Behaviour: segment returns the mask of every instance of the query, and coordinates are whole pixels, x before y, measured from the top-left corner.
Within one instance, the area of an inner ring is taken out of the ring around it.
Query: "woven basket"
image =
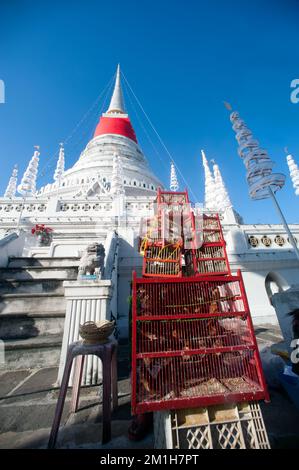
[[[110,336],[113,332],[115,327],[114,321],[105,320],[101,320],[98,322],[88,321],[83,324],[79,326],[79,333],[83,340],[84,344],[102,344],[108,342]]]

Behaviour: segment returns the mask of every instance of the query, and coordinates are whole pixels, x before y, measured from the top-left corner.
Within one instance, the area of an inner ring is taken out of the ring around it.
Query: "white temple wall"
[[[271,303],[271,296],[277,292],[281,292],[293,285],[299,285],[299,275],[298,262],[295,257],[291,246],[288,241],[282,226],[277,224],[261,225],[263,224],[252,225],[224,224],[224,232],[227,243],[227,249],[230,265],[233,273],[241,269],[253,321],[256,324],[268,323],[273,324],[278,324],[277,316],[276,312]],[[291,229],[298,241],[299,237],[298,225],[292,224]],[[276,236],[279,235],[284,238],[284,244],[280,247],[276,242]],[[249,242],[249,237],[253,237],[257,245],[253,247]],[[262,242],[266,236],[269,242],[269,247]]]
[[[258,271],[256,272],[242,272],[243,277],[247,296],[251,314],[254,324],[269,324],[278,325],[278,322],[275,310],[271,304],[265,287],[265,281],[266,273],[262,271]]]
[[[298,263],[298,268],[294,267],[295,268],[282,268],[277,271],[277,273],[281,275],[281,276],[285,281],[287,285],[286,286],[286,287],[282,289],[285,290],[290,287],[292,286],[299,285],[299,265]]]
[[[265,259],[256,260],[253,267],[252,259],[246,260],[242,260],[239,267],[234,260],[231,265],[233,274],[237,269],[241,269],[253,321],[256,324],[269,323],[274,325],[278,324],[277,316],[276,312],[271,303],[271,296],[278,292],[282,292],[294,285],[299,285],[299,270],[296,266],[295,259],[293,263],[287,260],[282,261],[278,263],[273,261],[272,263]]]
[[[128,300],[131,293],[132,272],[135,270],[138,276],[140,277],[142,273],[142,258],[138,251],[138,224],[135,224],[134,228],[119,228],[120,242],[118,274],[118,329],[122,338],[127,338],[129,335],[129,304]]]

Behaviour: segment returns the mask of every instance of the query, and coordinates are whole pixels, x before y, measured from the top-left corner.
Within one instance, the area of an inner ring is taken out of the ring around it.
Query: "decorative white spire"
[[[274,193],[283,187],[285,182],[285,175],[278,173],[272,173],[274,163],[270,158],[266,150],[261,148],[258,141],[253,136],[251,131],[240,117],[238,112],[232,112],[230,115],[232,126],[236,134],[236,139],[239,145],[238,152],[240,157],[242,158],[247,171],[246,177],[249,187],[249,193],[251,198],[255,200],[268,198],[270,196],[269,187]]]
[[[170,190],[175,192],[176,191],[179,189],[179,186],[176,171],[175,167],[173,163],[171,163],[171,167],[170,182]]]
[[[36,182],[38,169],[39,159],[40,152],[38,151],[39,147],[35,146],[36,150],[34,152],[33,156],[30,161],[21,181],[17,188],[18,192],[22,195],[26,197],[27,196],[31,196],[35,195],[36,189]]]
[[[59,187],[63,178],[65,169],[65,165],[64,150],[63,143],[60,143],[59,157],[58,158],[56,169],[54,175],[54,181],[58,183]]]
[[[121,86],[120,71],[120,65],[118,64],[116,73],[116,77],[114,89],[109,107],[107,111],[107,113],[125,113],[125,109],[123,95]]]
[[[16,165],[15,165],[7,187],[5,192],[4,195],[5,198],[12,198],[15,196],[17,187],[17,180],[18,170]]]
[[[122,163],[120,157],[116,154],[118,153],[114,153],[113,158],[113,165],[111,183],[111,189],[110,191],[113,196],[124,194],[125,194],[124,186],[123,181],[123,174]]]
[[[214,163],[213,168],[214,173],[215,189],[215,194],[217,209],[223,211],[227,209],[232,207],[232,203],[231,202],[226,188],[223,179],[218,165]]]
[[[289,169],[290,175],[296,195],[299,196],[299,170],[298,166],[295,161],[292,155],[290,154],[285,158],[287,158],[287,162]]]
[[[204,204],[206,209],[211,210],[215,210],[216,208],[215,193],[215,184],[214,179],[210,170],[206,156],[204,150],[201,150],[202,160],[204,169],[205,177],[205,196],[204,200],[205,202]]]

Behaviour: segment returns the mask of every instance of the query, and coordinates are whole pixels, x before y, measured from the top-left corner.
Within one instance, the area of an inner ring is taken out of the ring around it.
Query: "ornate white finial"
[[[215,193],[217,206],[217,210],[221,210],[223,211],[227,209],[232,207],[232,203],[231,202],[226,188],[220,171],[219,166],[215,163],[214,162],[213,169],[214,173],[215,189]]]
[[[170,190],[175,192],[176,191],[179,189],[178,179],[177,178],[176,171],[175,167],[173,163],[171,163],[171,167],[170,182]]]
[[[123,182],[123,178],[122,163],[120,157],[116,154],[118,153],[114,153],[113,158],[113,165],[111,181],[111,189],[110,191],[113,196],[124,194],[125,194],[124,186]]]
[[[299,196],[299,170],[298,166],[295,161],[292,155],[290,154],[285,158],[287,158],[287,162],[289,169],[291,181],[292,181],[295,192],[296,195]]]
[[[59,187],[60,185],[64,175],[65,167],[64,150],[63,143],[58,144],[60,145],[59,155],[56,168],[54,175],[54,181],[58,182]]]
[[[215,191],[215,184],[214,179],[210,170],[206,156],[204,150],[201,150],[202,160],[204,169],[205,177],[205,199],[204,197],[205,205],[206,209],[211,210],[215,210],[216,208]]]
[[[123,95],[121,86],[120,71],[120,65],[118,64],[116,73],[116,77],[114,89],[109,107],[107,111],[107,113],[120,113],[124,114],[125,113],[125,109]]]
[[[40,151],[39,153],[39,146],[35,146],[35,150],[33,156],[30,161],[21,181],[17,188],[18,192],[22,195],[26,197],[27,196],[31,196],[35,195],[36,189],[36,183],[38,168]]]
[[[269,186],[274,193],[283,187],[285,182],[285,175],[278,173],[272,173],[272,170],[274,163],[268,155],[267,151],[261,148],[258,141],[253,136],[251,131],[240,117],[238,112],[232,112],[230,115],[233,129],[236,133],[236,138],[239,145],[238,151],[239,155],[242,159],[247,170],[246,176],[249,187],[249,193],[251,198],[256,200],[270,197]]]
[[[17,187],[17,181],[18,169],[16,165],[15,165],[7,187],[5,192],[4,195],[5,198],[12,198],[15,196]]]

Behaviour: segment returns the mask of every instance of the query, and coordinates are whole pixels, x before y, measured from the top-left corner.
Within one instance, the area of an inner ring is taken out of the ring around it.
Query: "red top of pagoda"
[[[129,118],[127,117],[114,117],[102,116],[95,130],[94,137],[105,134],[115,134],[123,136],[129,138],[137,143],[136,135]]]
[[[120,76],[120,68],[118,64],[117,70],[114,89],[109,107],[106,113],[101,117],[94,134],[94,137],[105,134],[115,134],[123,136],[129,138],[137,143],[137,138],[129,118],[126,114],[124,104],[123,96],[121,87]]]

